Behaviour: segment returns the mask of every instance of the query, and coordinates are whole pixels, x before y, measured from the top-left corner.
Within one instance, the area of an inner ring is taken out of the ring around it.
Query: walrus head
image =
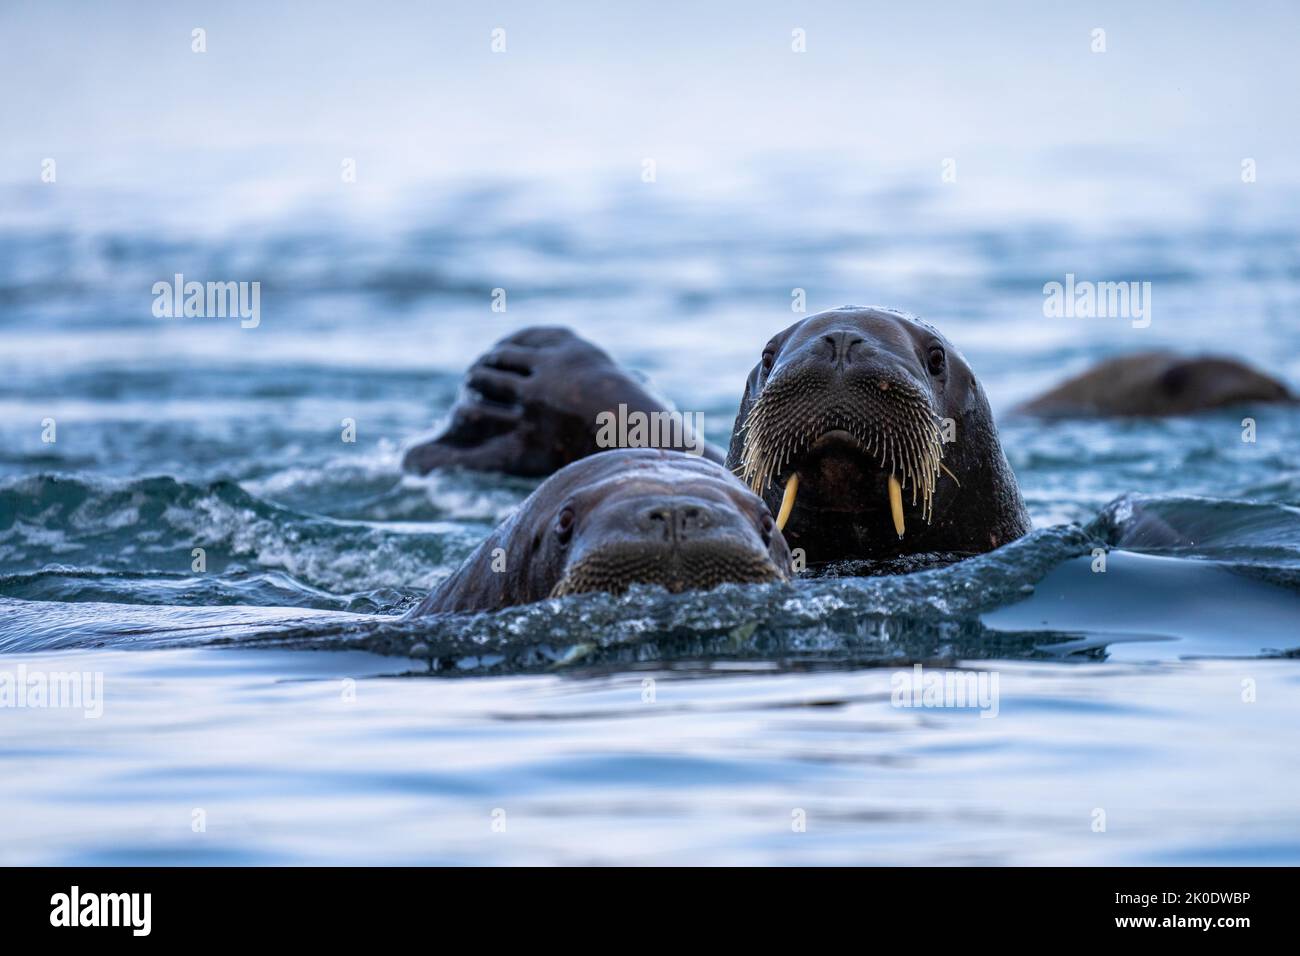
[[[935,328],[904,314],[886,310],[846,307],[810,316],[771,338],[749,377],[736,420],[727,465],[770,505],[791,546],[804,548],[809,562],[820,563],[849,559],[882,559],[923,552],[973,553],[989,550],[1029,530],[1023,502],[998,441],[985,396],[964,358]]]
[[[585,592],[621,593],[635,583],[659,585],[672,592],[711,588],[727,582],[758,583],[789,579],[790,552],[766,504],[717,463],[670,450],[625,449],[603,452],[571,464],[544,482],[446,582],[431,594],[415,613],[485,610]]]
[[[1110,358],[1017,407],[1015,411],[1043,417],[1138,416],[1180,415],[1204,410],[1267,403],[1295,403],[1297,399],[1282,382],[1230,356],[1209,355],[1189,357],[1167,352],[1147,351]]]

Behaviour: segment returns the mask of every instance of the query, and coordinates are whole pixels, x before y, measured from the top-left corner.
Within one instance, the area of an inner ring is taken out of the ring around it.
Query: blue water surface
[[[943,189],[849,175],[757,170],[740,193],[606,180],[561,183],[495,178],[434,180],[384,208],[356,207],[325,194],[284,209],[212,217],[210,206],[131,201],[130,195],[6,186],[0,239],[0,668],[102,674],[103,716],[72,709],[0,707],[0,863],[1300,863],[1297,625],[1300,620],[1300,411],[1282,406],[1227,410],[1167,420],[1034,422],[1011,414],[1014,403],[1103,357],[1150,348],[1229,352],[1300,383],[1300,203],[1288,194],[1246,204],[1221,186],[1186,186],[1176,213],[1099,204],[989,217]],[[587,596],[457,619],[400,621],[535,485],[481,474],[403,475],[400,450],[448,411],[465,365],[499,336],[529,324],[566,323],[644,373],[683,409],[702,412],[710,440],[726,439],[744,378],[769,336],[794,320],[792,291],[804,290],[810,311],[852,302],[906,308],[942,327],[982,378],[1035,523],[1033,534],[992,554],[913,575],[726,588],[712,594]],[[1044,318],[1042,284],[1065,276],[1152,281],[1152,322]],[[151,286],[174,276],[261,281],[261,321],[155,318]],[[892,698],[916,663],[998,681],[996,716],[986,707],[905,707]],[[1178,546],[1117,548],[1139,516],[1153,514],[1186,533]]]

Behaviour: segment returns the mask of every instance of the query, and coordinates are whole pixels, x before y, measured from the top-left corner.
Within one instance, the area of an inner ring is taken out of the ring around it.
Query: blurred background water
[[[0,18],[0,321],[0,674],[19,668],[103,672],[105,714],[0,707],[0,863],[452,862],[1293,863],[1300,859],[1294,653],[1300,605],[1300,416],[1290,408],[1236,409],[1168,421],[1036,422],[1009,414],[1014,403],[1103,357],[1149,348],[1227,352],[1300,384],[1300,144],[1293,112],[1295,7],[1258,3],[1247,17],[1207,3],[1044,12],[1026,6],[692,6],[311,4],[281,8],[9,3]],[[452,621],[397,621],[530,491],[531,482],[486,475],[403,476],[400,449],[448,410],[466,363],[500,336],[528,324],[566,323],[644,373],[720,443],[729,433],[742,381],[770,335],[791,322],[794,289],[813,311],[851,302],[904,308],[938,324],[982,377],[1036,532],[1002,551],[924,574],[674,596],[588,597]],[[999,676],[999,713],[894,707],[890,682],[914,662]],[[155,318],[152,285],[179,273],[198,281],[260,281],[261,321]],[[1043,283],[1078,278],[1152,282],[1151,320],[1044,318]],[[1151,552],[1111,551],[1106,574],[1092,572],[1092,549],[1114,545],[1144,508],[1188,531],[1189,544]],[[1257,442],[1241,441],[1244,415],[1256,418]]]

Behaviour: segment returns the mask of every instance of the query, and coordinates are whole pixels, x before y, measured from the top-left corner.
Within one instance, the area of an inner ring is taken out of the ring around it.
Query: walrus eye
[[[945,353],[942,347],[936,346],[932,346],[928,353],[928,367],[931,374],[938,375],[943,371],[945,363]]]
[[[574,514],[571,508],[566,508],[560,514],[557,519],[555,527],[555,531],[557,538],[561,544],[567,544],[572,535],[574,523]]]
[[[763,514],[760,524],[761,537],[765,546],[770,546],[772,533],[775,523],[770,514]]]
[[[773,366],[775,359],[775,351],[769,348],[763,352],[761,362],[764,373],[770,372]]]

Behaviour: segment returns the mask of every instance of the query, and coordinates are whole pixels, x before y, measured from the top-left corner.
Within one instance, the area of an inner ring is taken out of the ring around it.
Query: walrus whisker
[[[911,507],[920,508],[922,520],[932,523],[934,495],[941,472],[943,451],[938,418],[926,397],[905,383],[890,383],[891,388],[855,392],[863,400],[817,409],[806,396],[814,393],[816,383],[803,378],[772,380],[753,404],[740,427],[742,438],[738,475],[759,495],[775,483],[790,465],[823,436],[834,431],[844,433],[897,484],[900,509],[903,487],[910,487]],[[799,484],[787,475],[779,511],[792,511]],[[789,516],[777,523],[782,529]]]

